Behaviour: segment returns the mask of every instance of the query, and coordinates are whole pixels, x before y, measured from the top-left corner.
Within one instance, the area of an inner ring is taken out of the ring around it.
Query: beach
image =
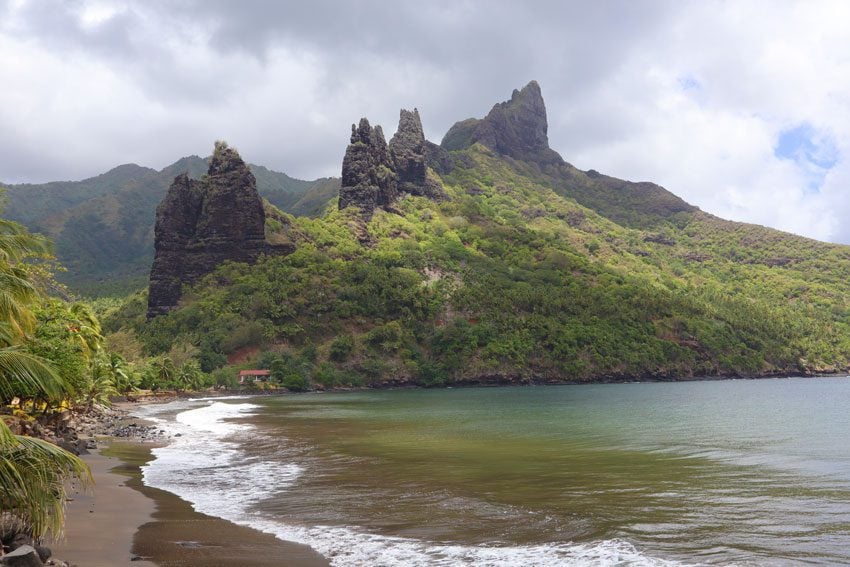
[[[82,457],[91,468],[95,483],[87,492],[73,490],[67,508],[65,536],[61,542],[50,544],[54,556],[79,567],[150,566],[240,565],[251,566],[290,565],[297,567],[314,567],[330,565],[327,560],[308,546],[283,541],[273,536],[217,518],[195,512],[189,503],[166,491],[143,486],[140,467],[152,459],[153,444],[115,439],[98,441],[99,448]]]

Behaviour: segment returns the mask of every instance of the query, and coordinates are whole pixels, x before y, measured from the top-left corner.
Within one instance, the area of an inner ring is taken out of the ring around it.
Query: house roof
[[[270,370],[241,370],[239,374],[241,376],[266,376],[270,375]]]

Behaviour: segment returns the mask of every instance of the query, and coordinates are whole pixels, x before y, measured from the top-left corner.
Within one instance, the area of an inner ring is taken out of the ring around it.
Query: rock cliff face
[[[164,199],[157,208],[155,228],[155,256],[150,275],[148,318],[163,314],[177,305],[183,284],[191,284],[212,271],[225,260],[253,263],[262,254],[289,253],[295,248],[290,245],[270,245],[265,241],[263,205],[256,188],[256,180],[237,152],[222,142],[217,142],[207,175],[200,180],[192,180],[185,173],[175,178]]]
[[[445,197],[439,183],[428,177],[426,156],[427,148],[420,117],[417,108],[412,112],[401,109],[398,129],[390,142],[389,147],[394,169],[398,178],[398,187],[399,193],[426,197],[437,200]]]
[[[540,88],[536,81],[531,81],[521,90],[514,90],[510,100],[496,104],[484,119],[469,119],[456,123],[444,136],[441,146],[447,150],[460,150],[478,142],[501,154],[519,159],[544,163],[559,163],[563,161],[558,154],[549,148],[547,115]]]
[[[380,126],[371,127],[367,119],[362,118],[358,126],[352,125],[351,142],[347,148],[342,167],[342,184],[339,200],[340,210],[353,205],[359,207],[364,218],[370,219],[376,208],[388,209],[400,195],[405,194],[428,197],[437,200],[445,197],[440,184],[428,176],[427,142],[424,135],[418,110],[410,111],[402,109],[397,131],[387,146]]]
[[[343,209],[350,206],[358,206],[365,218],[371,218],[375,209],[388,207],[397,197],[397,177],[395,173],[387,144],[380,126],[372,127],[366,118],[362,118],[358,126],[352,125],[351,139],[343,160],[341,188],[339,198],[339,208]]]

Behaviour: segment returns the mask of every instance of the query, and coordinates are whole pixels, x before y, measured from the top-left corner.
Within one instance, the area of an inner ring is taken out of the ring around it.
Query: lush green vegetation
[[[47,241],[26,233],[20,225],[0,220],[0,332],[0,399],[6,404],[21,398],[39,399],[46,403],[58,403],[75,389],[62,363],[28,352],[30,335],[36,327],[36,316],[31,309],[41,300],[36,281],[38,273],[24,262],[32,258],[44,257],[47,251]],[[87,482],[91,480],[85,464],[73,455],[45,441],[14,434],[4,420],[0,419],[0,511],[13,514],[26,524],[37,538],[50,531],[61,533],[67,479],[74,478]],[[87,330],[79,334],[86,341],[92,338]],[[86,343],[86,348],[94,345]]]
[[[460,166],[443,179],[449,200],[439,203],[409,196],[397,203],[398,214],[379,211],[367,225],[376,245],[367,248],[358,243],[359,225],[355,212],[330,210],[321,219],[291,218],[288,237],[298,241],[298,250],[290,256],[269,258],[252,267],[227,263],[186,294],[180,310],[146,322],[144,294],[135,295],[105,318],[108,331],[135,342],[135,347],[146,356],[167,356],[177,348],[190,348],[203,371],[232,375],[233,369],[215,370],[236,359],[246,368],[269,363],[256,352],[286,358],[286,376],[316,387],[416,384],[431,386],[460,382],[678,379],[693,376],[743,376],[844,370],[850,361],[849,247],[825,244],[759,227],[722,221],[689,207],[656,186],[623,186],[570,169],[546,171],[533,164],[499,158],[479,144],[461,152]],[[603,214],[581,204],[594,202]],[[628,216],[622,203],[635,203]]]
[[[96,312],[114,305],[116,301],[102,300],[93,305],[62,300],[47,293],[62,289],[53,279],[49,240],[30,234],[20,224],[0,219],[0,510],[20,519],[28,532],[39,538],[48,533],[60,535],[68,480],[75,479],[85,484],[91,481],[88,469],[77,457],[44,440],[14,433],[28,430],[33,420],[51,421],[53,414],[70,411],[85,411],[96,405],[110,404],[110,397],[135,393],[140,386],[151,389],[198,390],[211,386],[211,378],[188,353],[175,352],[178,358],[135,356],[129,361],[116,350],[107,347]],[[120,346],[120,333],[112,338]]]

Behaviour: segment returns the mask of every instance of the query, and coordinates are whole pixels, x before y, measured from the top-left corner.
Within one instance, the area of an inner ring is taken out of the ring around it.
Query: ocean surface
[[[850,377],[595,385],[380,391],[193,400],[140,408],[139,415],[160,421],[175,437],[171,445],[153,450],[156,458],[143,469],[144,483],[176,493],[200,511],[311,546],[337,565],[819,565],[850,564]]]

